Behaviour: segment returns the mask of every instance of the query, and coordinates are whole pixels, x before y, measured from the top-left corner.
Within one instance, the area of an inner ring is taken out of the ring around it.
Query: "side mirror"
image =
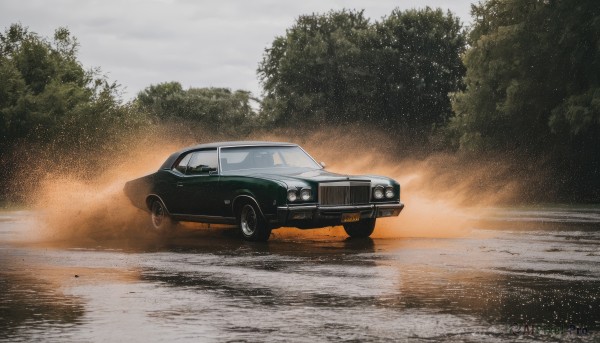
[[[324,170],[326,167],[326,166],[325,162],[320,162],[319,164],[321,165]]]

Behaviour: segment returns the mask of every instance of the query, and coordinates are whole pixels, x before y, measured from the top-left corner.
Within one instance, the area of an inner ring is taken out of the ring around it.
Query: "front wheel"
[[[254,205],[250,203],[245,203],[240,207],[238,215],[238,222],[241,234],[244,239],[250,241],[266,241],[270,238],[271,231],[266,222]]]
[[[349,236],[353,238],[365,238],[370,236],[373,232],[375,227],[376,219],[374,218],[367,218],[369,219],[364,219],[357,222],[347,223],[343,224],[344,229]]]
[[[159,233],[165,233],[171,230],[175,226],[174,222],[168,214],[164,205],[160,200],[154,200],[151,206],[151,223],[154,230]]]

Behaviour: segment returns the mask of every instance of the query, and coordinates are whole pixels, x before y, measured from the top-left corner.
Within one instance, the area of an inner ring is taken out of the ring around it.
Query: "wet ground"
[[[312,237],[276,235],[266,244],[243,243],[229,230],[183,228],[170,238],[130,237],[127,242],[109,241],[53,244],[23,242],[23,232],[36,227],[29,212],[0,212],[0,341],[97,342],[195,341],[236,342],[402,341],[408,339],[425,342],[535,341],[600,341],[600,208],[539,208],[535,209],[499,209],[471,227],[468,235],[452,238],[412,238],[349,240],[342,236],[322,234]]]

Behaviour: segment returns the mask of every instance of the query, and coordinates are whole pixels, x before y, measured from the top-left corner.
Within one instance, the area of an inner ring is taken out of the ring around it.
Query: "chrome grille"
[[[371,190],[369,182],[363,182],[350,181],[346,182],[337,182],[321,183],[319,186],[319,204],[324,205],[348,205],[365,204],[369,203]]]

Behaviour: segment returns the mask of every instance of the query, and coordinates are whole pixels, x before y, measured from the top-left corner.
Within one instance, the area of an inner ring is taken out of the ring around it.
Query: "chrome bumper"
[[[404,203],[390,203],[359,205],[348,205],[330,206],[314,204],[310,205],[291,205],[279,206],[277,209],[277,217],[276,222],[280,225],[315,227],[340,224],[344,213],[360,213],[360,219],[398,216],[404,207]]]

